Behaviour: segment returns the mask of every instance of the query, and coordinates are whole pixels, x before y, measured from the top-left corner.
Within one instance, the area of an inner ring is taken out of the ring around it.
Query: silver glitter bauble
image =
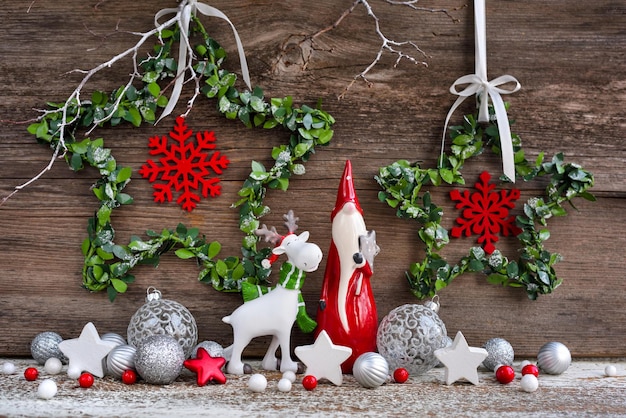
[[[414,304],[405,304],[390,311],[388,315],[383,318],[379,326],[377,334],[377,345],[379,353],[387,360],[390,369],[394,370],[401,367],[405,368],[412,375],[417,375],[425,373],[437,365],[439,361],[434,354],[437,349],[445,347],[447,342],[447,331],[445,325],[434,310],[426,306]]]
[[[224,350],[223,346],[218,343],[214,341],[203,341],[194,347],[191,354],[191,358],[196,358],[198,348],[204,348],[210,356],[214,358],[219,357],[224,357]]]
[[[39,364],[44,365],[47,359],[54,357],[62,361],[62,363],[67,363],[67,359],[59,349],[58,344],[64,340],[62,338],[58,333],[50,331],[39,333],[31,342],[31,355]]]
[[[183,350],[178,342],[172,337],[168,335],[153,335],[143,339],[136,349],[135,362],[135,367],[138,374],[143,378],[146,383],[166,385],[172,383],[180,374],[186,357]]]
[[[101,340],[106,341],[113,342],[119,346],[120,345],[126,345],[127,343],[125,339],[120,335],[116,333],[105,333],[105,334],[101,336]]]
[[[569,367],[571,363],[571,354],[568,348],[563,344],[559,342],[548,342],[541,347],[537,356],[537,366],[543,371],[549,374],[557,375],[566,371]]]
[[[488,353],[488,355],[482,363],[488,370],[493,371],[500,365],[507,365],[509,366],[513,364],[514,356],[514,352],[513,348],[509,342],[502,338],[492,338],[485,343],[483,347]]]
[[[389,365],[386,359],[380,354],[372,352],[368,352],[360,355],[354,362],[352,373],[359,384],[366,388],[375,388],[380,386],[386,382],[389,376]]]
[[[151,292],[149,291],[146,303],[135,312],[130,321],[127,331],[128,344],[138,347],[142,340],[149,336],[156,335],[168,335],[174,338],[182,347],[186,358],[189,357],[198,339],[198,332],[196,322],[193,316],[189,310],[181,304],[172,300],[162,299],[159,291],[155,290]]]
[[[135,366],[136,348],[127,344],[122,344],[114,348],[106,357],[106,366],[107,374],[119,379],[121,379],[123,373],[128,370],[135,370]]]

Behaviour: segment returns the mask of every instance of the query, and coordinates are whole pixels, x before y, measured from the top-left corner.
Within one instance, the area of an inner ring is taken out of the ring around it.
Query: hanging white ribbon
[[[218,9],[195,0],[182,1],[178,8],[166,8],[159,11],[155,16],[155,26],[160,27],[158,22],[161,17],[170,14],[175,14],[177,18],[176,21],[180,29],[180,41],[178,57],[178,65],[175,83],[170,97],[168,103],[162,113],[157,122],[172,112],[176,105],[181,93],[184,82],[184,73],[189,66],[193,57],[193,52],[188,37],[190,21],[192,16],[199,12],[203,15],[211,17],[217,17],[228,22],[232,29],[235,38],[239,56],[242,75],[245,82],[249,90],[252,90],[247,63],[243,47],[240,39],[235,27],[225,14]]]
[[[440,164],[443,159],[445,140],[449,121],[453,113],[467,97],[480,94],[480,105],[478,119],[479,123],[489,121],[488,103],[490,98],[493,104],[499,132],[504,175],[515,183],[515,173],[514,154],[509,123],[504,102],[500,94],[510,94],[519,90],[521,86],[517,79],[510,75],[503,75],[491,81],[487,80],[486,37],[486,23],[485,0],[474,0],[475,31],[475,74],[466,75],[457,79],[450,88],[451,93],[459,96],[447,114],[442,141]],[[498,87],[508,83],[516,83],[512,89],[505,89]],[[457,87],[468,85],[464,89],[459,91]]]

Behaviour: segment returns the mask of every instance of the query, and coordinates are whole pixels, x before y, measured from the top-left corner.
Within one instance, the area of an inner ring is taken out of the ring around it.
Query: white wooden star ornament
[[[489,354],[484,348],[473,347],[469,347],[467,342],[461,331],[458,331],[451,346],[439,349],[434,352],[435,355],[445,367],[445,376],[446,384],[449,385],[461,379],[465,379],[476,386],[479,382],[477,368]]]
[[[100,378],[104,376],[103,360],[116,345],[118,344],[112,341],[102,341],[93,323],[89,322],[84,327],[79,337],[74,339],[65,340],[59,343],[58,346],[62,353],[69,359],[68,374],[69,378],[78,378],[82,372],[88,372]]]
[[[352,352],[352,348],[333,344],[327,332],[324,330],[320,332],[313,345],[303,346],[296,347],[294,351],[296,355],[307,367],[304,375],[314,375],[318,380],[325,378],[334,384],[338,386],[342,384],[343,378],[341,364],[351,356]]]

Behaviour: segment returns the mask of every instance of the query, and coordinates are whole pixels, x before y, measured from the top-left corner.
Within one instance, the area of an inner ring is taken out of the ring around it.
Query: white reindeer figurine
[[[316,271],[322,259],[322,251],[316,244],[307,242],[309,235],[308,230],[299,235],[295,234],[297,219],[291,210],[283,217],[289,232],[285,237],[278,234],[273,226],[269,231],[265,225],[255,231],[257,235],[264,236],[266,241],[275,245],[270,258],[263,260],[263,266],[268,269],[280,254],[286,254],[288,259],[281,267],[279,283],[272,288],[258,286],[245,282],[241,285],[244,303],[231,314],[221,319],[233,327],[233,344],[224,350],[224,355],[228,362],[226,371],[231,374],[244,374],[244,365],[241,358],[243,351],[253,338],[269,335],[273,337],[261,364],[264,370],[276,370],[277,366],[276,350],[281,347],[280,372],[297,371],[297,363],[291,358],[290,351],[291,330],[295,321],[304,332],[312,332],[318,324],[307,315],[300,289],[304,283],[305,273]]]

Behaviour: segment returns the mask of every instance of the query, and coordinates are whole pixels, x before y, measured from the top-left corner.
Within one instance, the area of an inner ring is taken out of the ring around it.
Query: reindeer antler
[[[270,242],[271,244],[276,245],[283,237],[276,231],[275,227],[271,227],[271,230],[267,228],[267,226],[263,223],[262,227],[255,230],[256,235],[264,237],[266,242]]]
[[[295,216],[293,210],[289,210],[287,214],[283,215],[283,219],[285,220],[284,224],[287,228],[289,232],[289,233],[293,233],[297,230],[298,226],[297,223],[299,219],[299,218]]]

